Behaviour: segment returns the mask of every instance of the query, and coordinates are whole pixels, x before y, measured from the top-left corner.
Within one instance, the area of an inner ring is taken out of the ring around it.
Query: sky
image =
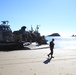
[[[31,29],[31,24],[34,30],[35,30],[37,25],[39,25],[39,31],[41,34],[42,35],[49,35],[53,33],[58,33],[62,36],[70,36],[74,34],[75,36],[76,34],[76,0],[0,0],[0,21],[5,21],[8,20],[9,22],[10,27],[12,30],[13,31],[19,30],[22,26],[26,26],[28,28],[26,29],[27,31]],[[0,23],[1,25],[1,22]]]

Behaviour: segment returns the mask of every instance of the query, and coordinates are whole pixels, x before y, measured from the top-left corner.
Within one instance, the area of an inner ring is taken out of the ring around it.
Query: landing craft
[[[2,21],[1,20],[2,24],[0,24],[0,52],[1,50],[4,51],[8,50],[6,51],[11,50],[20,49],[24,48],[23,45],[23,43],[21,42],[14,42],[12,30],[11,29],[9,24],[8,26],[9,21]]]

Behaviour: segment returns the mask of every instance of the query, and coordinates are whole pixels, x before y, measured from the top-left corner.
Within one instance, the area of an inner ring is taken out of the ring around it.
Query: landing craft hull
[[[4,43],[0,43],[0,51],[5,51],[18,50],[25,48],[24,47],[22,42],[2,42]]]

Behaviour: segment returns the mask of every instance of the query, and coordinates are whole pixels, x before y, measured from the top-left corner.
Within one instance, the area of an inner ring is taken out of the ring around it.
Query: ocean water
[[[55,42],[55,48],[59,48],[70,49],[76,49],[76,37],[45,37],[46,40],[48,40],[48,44],[53,38],[55,39],[54,44]]]

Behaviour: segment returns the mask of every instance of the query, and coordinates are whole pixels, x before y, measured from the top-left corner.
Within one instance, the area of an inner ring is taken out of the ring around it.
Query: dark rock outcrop
[[[50,35],[47,36],[60,36],[60,34],[58,33],[54,33]]]

